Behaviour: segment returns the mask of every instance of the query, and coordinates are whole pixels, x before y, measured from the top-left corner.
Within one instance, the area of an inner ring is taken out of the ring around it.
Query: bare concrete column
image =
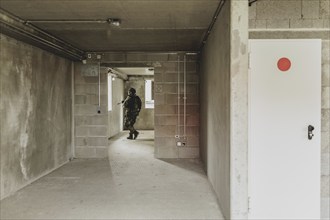
[[[247,219],[248,203],[247,167],[248,163],[247,159],[248,139],[248,107],[247,103],[248,99],[248,19],[248,1],[236,0],[231,0],[231,47],[230,94],[230,183],[231,193],[230,195],[231,219]]]

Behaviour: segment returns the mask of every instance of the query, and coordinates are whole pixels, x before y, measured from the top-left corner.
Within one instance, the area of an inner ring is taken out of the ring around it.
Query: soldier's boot
[[[133,139],[133,134],[130,133],[128,137],[126,138],[129,139]]]
[[[136,139],[138,137],[139,133],[139,132],[135,130],[134,133],[134,139]]]

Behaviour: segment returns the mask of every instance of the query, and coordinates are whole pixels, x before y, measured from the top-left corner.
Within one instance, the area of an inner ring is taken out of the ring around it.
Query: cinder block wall
[[[104,66],[115,67],[154,67],[155,97],[154,121],[155,137],[155,157],[160,158],[199,158],[199,77],[197,67],[197,55],[187,55],[186,58],[186,88],[187,94],[186,117],[186,139],[183,139],[184,132],[183,125],[183,54],[180,55],[180,62],[178,62],[178,55],[174,53],[113,53],[109,52],[100,54],[102,58],[100,61]],[[95,157],[104,156],[107,148],[106,136],[103,136],[105,127],[104,120],[97,120],[95,118],[104,117],[103,112],[107,108],[104,101],[101,101],[101,115],[96,114],[96,103],[92,99],[97,93],[97,77],[82,77],[80,67],[83,64],[77,63],[75,73],[75,92],[76,156],[83,157]],[[178,121],[178,104],[177,100],[178,90],[178,63],[180,63],[181,74],[180,81],[180,124]],[[104,100],[106,100],[106,80],[104,75],[101,76],[101,94]],[[181,141],[187,142],[184,147],[177,147],[175,135],[181,135]],[[99,128],[99,133],[91,133],[94,128]],[[97,124],[91,124],[90,121],[95,119]]]
[[[313,28],[315,29],[330,28],[329,10],[330,11],[330,0],[260,0],[253,4],[249,9],[249,29],[298,29],[300,28],[307,29]]]
[[[108,116],[107,101],[108,103],[107,94],[107,71],[103,68],[101,68],[100,91],[100,100],[101,108],[100,106],[101,113],[98,115],[99,92],[99,88],[98,84],[99,80],[99,76],[87,76],[83,74],[83,69],[84,67],[82,63],[75,63],[74,84],[74,105],[75,137],[75,157],[80,158],[98,158],[107,157],[108,153]]]
[[[179,57],[179,66],[178,63],[178,55],[173,55],[168,57],[168,61],[161,62],[161,66],[155,68],[155,143],[156,147],[155,152],[155,156],[159,158],[199,158],[199,77],[197,71],[197,67],[196,56],[186,56],[186,129],[184,129],[184,81],[184,73],[183,75],[184,66],[183,62],[184,58],[182,54]],[[176,142],[179,141],[186,142],[185,147],[177,147]],[[175,138],[175,135],[179,135],[181,138]],[[184,137],[184,132],[186,132],[186,137]],[[178,75],[178,67],[180,72]]]
[[[329,177],[330,173],[329,169],[330,165],[330,115],[330,54],[330,0],[260,0],[254,4],[249,9],[249,17],[250,39],[313,39],[322,39],[322,94],[321,149],[321,204],[321,215],[322,219],[330,219],[330,208]]]
[[[1,186],[1,199],[7,196],[37,179],[59,167],[68,161],[71,156],[71,105],[71,80],[72,76],[71,72],[72,62],[35,47],[0,34],[1,47],[0,60],[1,71],[0,72],[0,92],[1,96],[0,103],[0,162],[1,174],[0,178]]]

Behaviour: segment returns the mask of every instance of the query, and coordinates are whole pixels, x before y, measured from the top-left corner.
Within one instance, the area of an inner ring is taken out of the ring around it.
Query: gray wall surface
[[[1,40],[1,53],[0,61],[1,70],[0,75],[1,91],[0,111],[1,127],[0,133],[1,139],[0,152],[1,158],[1,199],[21,188],[45,174],[57,168],[68,161],[71,155],[71,62],[42,50],[0,34]]]
[[[124,82],[121,78],[116,78],[112,83],[112,111],[108,111],[108,125],[109,127],[108,132],[108,137],[112,137],[116,135],[120,132],[123,131],[123,109],[121,104],[117,104],[119,103],[123,100],[125,99],[123,91],[124,91]]]
[[[201,92],[200,96],[201,104],[201,138],[200,142],[201,150],[201,157],[206,169],[208,177],[214,189],[219,201],[220,206],[225,218],[229,218],[230,214],[230,61],[230,2],[227,1],[219,15],[217,20],[202,52],[201,67],[200,73],[201,77],[200,87]]]
[[[248,7],[247,1],[233,0],[231,1],[226,1],[220,13],[204,48],[203,47],[201,62],[201,92],[200,96],[201,104],[201,138],[200,142],[201,150],[201,157],[206,169],[208,177],[216,193],[222,211],[226,219],[246,219],[247,215],[247,114],[247,81],[248,67],[247,63],[248,59],[247,54],[248,33],[247,29]]]
[[[249,28],[252,29],[308,29],[314,28],[315,29],[330,28],[330,21],[329,17],[330,9],[330,0],[264,0],[260,0],[253,4],[249,9]]]
[[[231,219],[246,219],[248,216],[248,139],[248,5],[246,1],[236,0],[232,0],[231,3],[231,71],[231,101],[230,105],[231,113],[231,131],[230,156],[231,196],[230,200],[231,206]]]
[[[97,71],[93,76],[92,72],[87,69],[88,66],[81,63],[75,62],[74,93],[75,95],[74,102],[75,140],[75,157],[80,158],[102,158],[108,156],[108,113],[107,104],[108,100],[107,95],[107,72],[101,67],[100,84],[100,107],[101,113],[98,115],[99,93],[99,79]],[[98,64],[93,65],[97,66]]]
[[[330,187],[330,183],[329,179],[330,173],[329,169],[330,165],[330,127],[329,123],[330,119],[330,58],[330,0],[293,0],[289,1],[283,0],[269,0],[258,2],[249,8],[249,15],[250,39],[322,39],[322,94],[321,149],[321,215],[322,219],[330,219],[330,195],[329,191]]]
[[[179,66],[178,63],[178,55],[164,55],[162,60],[167,58],[167,60],[160,62],[160,66],[155,68],[155,152],[155,156],[158,158],[199,158],[199,80],[197,60],[197,56],[195,55],[186,56],[186,129],[184,129],[184,93],[184,76],[183,71],[184,67],[183,62],[185,57],[181,54],[179,57]],[[186,146],[180,147],[176,145],[177,141],[186,142]],[[180,138],[174,138],[177,134]],[[178,68],[180,69],[180,73],[178,74]],[[180,74],[180,80],[177,78]],[[184,130],[186,130],[186,134],[184,134]]]
[[[135,88],[137,92],[136,94],[139,96],[142,102],[142,107],[139,115],[134,126],[136,128],[134,129],[143,130],[154,130],[154,109],[146,109],[145,106],[145,80],[148,79],[152,79],[153,77],[134,76],[130,76],[128,81],[126,81],[125,86],[125,95],[127,95],[127,92],[130,87]]]

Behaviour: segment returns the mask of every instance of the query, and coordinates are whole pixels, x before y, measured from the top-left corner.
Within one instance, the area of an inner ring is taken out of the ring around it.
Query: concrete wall
[[[226,219],[245,219],[247,215],[247,119],[247,46],[248,33],[247,29],[248,25],[247,18],[247,1],[234,0],[232,1],[226,1],[220,13],[204,48],[203,47],[201,62],[201,99],[201,157],[206,167],[208,177],[217,195],[221,209]]]
[[[107,72],[105,68],[101,68],[100,87],[100,107],[101,113],[98,115],[99,93],[99,79],[98,75],[94,76],[86,70],[86,66],[81,63],[75,63],[74,93],[75,95],[74,102],[75,100],[74,110],[75,132],[75,157],[80,158],[100,158],[108,156],[108,113],[107,104],[108,100],[107,95]]]
[[[125,84],[125,90],[124,94],[127,95],[128,89],[132,87],[136,89],[137,93],[136,94],[141,98],[142,104],[142,108],[134,126],[136,130],[154,130],[154,109],[146,109],[145,106],[145,80],[147,79],[151,79],[154,77],[138,76],[130,76],[128,80]]]
[[[283,0],[264,0],[258,2],[249,8],[249,17],[250,39],[322,39],[322,102],[321,153],[321,195],[321,215],[322,219],[326,219],[330,218],[330,199],[329,187],[330,147],[329,148],[330,127],[329,123],[330,119],[330,68],[330,0],[293,0],[289,1]]]
[[[231,82],[231,101],[230,105],[231,113],[231,131],[230,143],[231,147],[230,156],[231,196],[230,200],[231,204],[231,219],[246,219],[248,212],[248,156],[248,76],[248,6],[247,1],[233,0],[231,2]]]
[[[124,88],[124,82],[121,78],[116,78],[112,83],[112,111],[108,111],[108,137],[112,137],[119,133],[119,132],[123,131],[123,109],[121,104],[117,104],[119,103],[123,100],[125,99],[124,92],[123,94]]]
[[[0,133],[1,139],[0,152],[1,158],[1,199],[14,192],[47,173],[57,168],[68,161],[71,155],[71,62],[42,50],[5,36],[0,34],[1,40],[1,53],[0,62],[1,70],[0,75],[1,91],[0,111],[1,127]]]
[[[201,60],[200,96],[201,104],[201,138],[200,142],[201,150],[201,157],[203,162],[206,167],[207,174],[218,198],[221,209],[226,219],[230,217],[230,61],[230,2],[227,1],[220,13],[206,44],[203,49]]]

